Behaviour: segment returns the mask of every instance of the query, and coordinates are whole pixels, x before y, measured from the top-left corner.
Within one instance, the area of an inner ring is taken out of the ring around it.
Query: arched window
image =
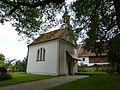
[[[39,61],[40,54],[40,50],[38,48],[37,53],[37,61]]]
[[[35,61],[45,61],[45,48],[41,48],[37,50],[37,60]]]

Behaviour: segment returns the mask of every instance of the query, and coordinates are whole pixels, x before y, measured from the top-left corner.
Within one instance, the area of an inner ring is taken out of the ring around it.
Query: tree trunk
[[[120,0],[113,0],[113,3],[114,5],[117,18],[117,24],[120,30]]]
[[[117,71],[120,76],[120,64],[117,63]]]

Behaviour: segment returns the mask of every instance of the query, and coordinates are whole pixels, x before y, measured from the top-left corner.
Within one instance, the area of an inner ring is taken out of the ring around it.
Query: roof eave
[[[57,38],[53,39],[45,41],[34,43],[32,45],[32,43],[27,46],[30,46],[42,43],[47,42],[54,40],[60,39],[61,38]]]

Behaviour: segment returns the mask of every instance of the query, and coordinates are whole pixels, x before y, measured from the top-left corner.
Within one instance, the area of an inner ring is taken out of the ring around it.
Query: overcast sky
[[[18,36],[16,31],[14,29],[9,23],[6,23],[3,25],[0,24],[0,53],[4,54],[6,58],[15,59],[21,59],[21,60],[25,57],[27,56],[27,44],[26,46],[25,41],[18,41],[20,40],[20,36]]]

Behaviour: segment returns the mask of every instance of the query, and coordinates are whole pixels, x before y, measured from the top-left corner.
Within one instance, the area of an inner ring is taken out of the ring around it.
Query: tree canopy
[[[62,23],[61,28],[63,25],[65,29],[66,27],[66,26],[74,30],[72,32],[75,36],[79,35],[82,30],[86,31],[87,37],[85,41],[87,45],[86,45],[88,48],[88,50],[92,50],[92,51],[97,53],[97,52],[101,53],[104,52],[104,48],[103,50],[100,46],[101,45],[107,41],[108,41],[113,38],[118,34],[120,33],[120,1],[118,0],[77,0],[72,3],[68,4],[66,4],[65,0],[55,1],[57,0],[0,0],[0,22],[3,23],[6,21],[11,21],[12,24],[15,28],[16,26],[16,31],[18,31],[18,34],[23,35],[24,35],[27,37],[32,37],[42,30],[46,30],[45,27],[51,27]],[[58,14],[61,14],[62,18],[62,20],[61,20],[57,17],[61,15]],[[66,15],[68,18],[70,18],[65,21]],[[96,49],[93,49],[93,47],[96,47]],[[98,45],[97,42],[100,42]],[[65,6],[66,8],[66,9],[64,8]]]
[[[60,1],[56,0],[0,0],[0,23],[4,23],[6,21],[10,21],[12,25],[12,26],[16,27],[16,31],[21,35],[25,35],[27,37],[33,37],[36,33],[40,32],[40,27],[42,28],[41,22],[43,24],[44,22],[47,23],[47,20],[49,19],[53,20],[52,19],[55,14],[55,11],[59,8],[60,8],[62,4],[65,1],[63,0],[58,0]]]
[[[58,17],[65,15],[65,11],[64,7],[67,7],[67,11],[71,22],[70,23],[75,32],[72,32],[76,35],[74,36],[78,35],[81,30],[86,30],[87,32],[87,36],[95,41],[98,40],[102,41],[102,42],[109,39],[113,37],[119,32],[120,24],[120,1],[118,0],[77,0],[72,3],[68,4],[67,5],[65,0],[56,1],[58,0],[0,0],[0,23],[4,23],[6,21],[11,21],[12,26],[16,27],[16,30],[21,36],[24,35],[27,37],[34,38],[34,36],[47,28],[51,28],[56,25],[64,24],[64,20],[60,20]],[[85,43],[90,41],[86,39]],[[64,19],[64,17],[61,18]],[[71,8],[70,6],[71,4]]]
[[[120,43],[120,38],[119,40],[120,34],[119,36],[120,32],[120,0],[77,0],[77,1],[73,3],[72,7],[75,13],[75,15],[79,24],[84,31],[85,29],[87,36],[85,40],[84,39],[85,46],[83,47],[89,51],[96,53],[96,55],[101,55],[102,53],[106,53],[108,56],[109,61],[113,64],[116,65],[118,73],[120,73],[120,57],[119,59],[120,51],[119,49],[120,47],[118,43]]]
[[[0,61],[5,61],[5,57],[1,52],[0,55]]]
[[[102,46],[100,45],[102,45],[108,41],[113,38],[118,34],[120,33],[120,2],[119,0],[77,0],[77,1],[73,3],[72,7],[75,13],[75,15],[79,24],[84,31],[85,29],[87,33],[86,33],[88,37],[86,39],[84,42],[87,44],[86,47],[89,51],[91,50],[93,52],[97,52],[95,53],[99,52],[100,53],[105,52]],[[93,47],[96,47],[96,49],[94,48],[93,50]]]
[[[111,63],[113,67],[114,69],[116,65],[117,72],[120,74],[120,45],[119,47],[120,39],[120,34],[119,34],[117,35],[112,39],[109,41],[108,51],[107,52],[108,58]]]
[[[0,66],[4,66],[5,57],[1,52],[0,55]]]
[[[71,37],[74,35],[77,39],[79,35],[80,36],[81,31],[85,31],[87,35],[87,37],[84,42],[90,45],[86,45],[88,50],[90,50],[93,52],[100,53],[105,52],[105,49],[104,49],[100,46],[104,44],[102,43],[105,43],[116,36],[116,35],[120,33],[120,1],[118,0],[77,0],[72,3],[68,4],[67,5],[65,0],[56,1],[58,0],[0,0],[0,23],[4,23],[6,21],[11,21],[11,23],[15,28],[16,26],[16,30],[21,36],[24,35],[27,37],[34,38],[35,35],[44,30],[46,30],[46,26],[48,29],[49,27],[52,28],[52,27],[57,25],[61,25],[60,27],[64,28],[68,28],[71,29]],[[94,46],[97,49],[93,49]],[[60,16],[62,16],[61,18],[60,20]],[[99,45],[98,43],[99,41]]]

